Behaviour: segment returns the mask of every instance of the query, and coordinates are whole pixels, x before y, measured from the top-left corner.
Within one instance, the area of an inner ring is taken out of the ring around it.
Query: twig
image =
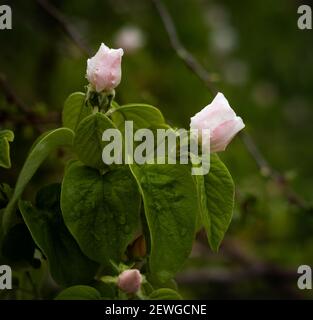
[[[274,174],[273,170],[270,166],[267,161],[256,146],[255,142],[252,139],[250,135],[244,134],[241,131],[240,136],[250,154],[252,155],[259,168],[261,172],[264,176],[268,176]]]
[[[262,283],[270,287],[271,295],[274,291],[277,297],[288,299],[303,299],[304,297],[299,290],[296,290],[295,285],[297,278],[297,274],[291,270],[290,271],[286,270],[285,273],[278,273],[273,270],[265,270],[237,269],[229,271],[227,269],[215,268],[200,268],[187,270],[179,274],[175,278],[179,286],[183,285],[199,287],[200,286],[206,286],[211,289],[213,284],[221,286],[233,288],[234,285],[241,286],[245,282],[248,284],[254,284],[255,281],[262,280]],[[225,291],[223,297],[225,299]],[[226,293],[226,295],[230,293]]]
[[[257,164],[259,168],[262,175],[270,178],[280,187],[283,192],[289,203],[298,207],[304,210],[308,209],[308,204],[298,195],[290,188],[288,182],[283,174],[273,169],[261,153],[252,139],[250,135],[245,132],[240,132],[240,136],[250,154],[253,158]]]
[[[44,117],[40,117],[32,111],[29,107],[19,96],[8,82],[6,77],[4,73],[0,72],[0,89],[3,93],[8,103],[16,106],[22,115],[23,114],[25,116],[24,119],[18,119],[16,122],[23,124],[31,123],[36,131],[41,134],[43,130],[41,129],[40,125],[45,124],[51,123],[55,123],[59,121],[59,114],[55,113],[50,113]],[[0,122],[2,119],[7,119],[11,115],[3,112],[0,117]]]
[[[273,263],[261,260],[250,251],[248,251],[242,243],[236,239],[231,237],[225,238],[218,255],[214,254],[207,250],[207,239],[204,231],[200,231],[197,236],[197,241],[194,245],[191,257],[211,260],[213,259],[224,260],[224,267],[209,267],[191,270],[187,270],[177,275],[176,279],[179,284],[192,285],[204,285],[221,284],[225,286],[231,286],[234,284],[239,284],[245,281],[253,281],[257,279],[261,279],[274,289],[287,296],[297,298],[301,297],[299,291],[296,291],[294,285],[296,283],[298,276],[296,269],[282,267]],[[230,272],[227,267],[230,261],[234,265]]]
[[[265,268],[266,269],[258,269],[244,268],[230,271],[226,268],[204,268],[202,269],[196,268],[196,270],[189,270],[182,273],[177,276],[176,279],[179,283],[190,284],[199,284],[207,282],[211,283],[215,282],[220,283],[236,283],[241,282],[247,280],[251,280],[251,278],[258,278],[262,277],[267,278],[274,278],[277,280],[288,281],[293,281],[293,283],[297,280],[298,276],[294,270],[286,270],[277,272],[277,270]]]
[[[40,7],[59,24],[62,28],[64,32],[68,35],[81,51],[88,55],[92,55],[92,51],[91,49],[84,40],[76,29],[59,10],[47,0],[36,0]]]
[[[25,103],[20,98],[9,84],[7,80],[5,75],[2,73],[0,73],[0,88],[4,94],[5,97],[8,103],[16,106],[22,114],[24,114],[27,120],[28,121],[34,125],[35,130],[39,133],[41,133],[41,129],[34,123],[34,117],[33,113]]]
[[[6,79],[6,76],[2,73],[0,73],[0,87],[4,93],[7,101],[8,103],[13,104],[21,111],[26,114],[30,113],[30,109],[28,107],[15,93],[12,88],[8,83]]]
[[[161,0],[152,0],[159,14],[169,37],[171,45],[177,55],[184,63],[206,86],[212,94],[216,94],[217,90],[214,85],[211,77],[209,73],[187,49],[183,45],[179,39],[175,25],[171,16],[168,10],[164,5]],[[262,175],[270,178],[280,187],[289,203],[297,206],[305,210],[308,206],[304,200],[299,197],[296,193],[291,190],[283,174],[273,169],[260,151],[252,137],[247,131],[240,132],[240,137],[250,155],[256,163]]]
[[[156,0],[152,0],[159,13],[169,37],[172,46],[176,53],[184,62],[191,71],[203,82],[213,95],[217,92],[217,90],[212,82],[211,77],[209,73],[182,44],[178,36],[176,28],[170,15],[168,11],[161,1]]]

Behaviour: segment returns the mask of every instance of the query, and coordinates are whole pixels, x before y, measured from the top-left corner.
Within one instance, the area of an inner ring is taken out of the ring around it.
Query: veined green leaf
[[[171,279],[182,266],[190,253],[194,239],[196,217],[198,213],[197,191],[193,180],[191,176],[190,167],[186,165],[154,164],[140,165],[131,165],[131,169],[138,183],[142,193],[147,221],[149,227],[151,239],[151,250],[149,259],[149,263],[152,280],[164,283]]]
[[[115,128],[115,127],[111,120],[103,114],[98,112],[94,114],[90,115],[81,121],[76,131],[74,142],[74,148],[80,161],[84,163],[84,164],[93,168],[101,169],[105,167],[105,165],[102,159],[102,153],[103,149],[108,142],[102,141],[102,137],[103,133],[106,129]]]
[[[129,243],[133,241],[140,224],[140,195],[135,181],[128,167],[124,166],[118,167],[101,175],[98,170],[83,165],[79,162],[75,162],[67,168],[62,185],[61,206],[65,223],[85,254],[93,260],[103,263],[107,263],[111,260],[120,261],[121,257]]]
[[[209,243],[212,250],[217,251],[222,240],[230,224],[233,212],[234,200],[234,184],[231,176],[226,167],[216,154],[212,154],[211,159],[210,172],[204,176],[196,176],[200,206],[201,217],[202,223],[206,230]]]
[[[81,251],[78,245],[73,237],[67,229],[64,223],[60,207],[60,200],[61,184],[52,184],[40,190],[37,194],[35,208],[30,202],[22,201],[19,202],[19,208],[26,223],[31,233],[33,238],[48,260],[50,271],[55,281],[61,285],[67,286],[77,284],[90,283],[93,279],[98,268],[98,264],[86,257]]]
[[[134,130],[143,128],[147,129],[170,128],[166,123],[164,118],[160,110],[150,105],[144,104],[128,104],[116,108],[112,114],[111,117],[117,128],[124,132],[124,121],[134,121]]]
[[[84,93],[80,92],[77,92],[73,93],[66,99],[62,113],[62,118],[63,126],[72,129],[74,132],[77,128],[79,123],[86,117],[91,114],[92,114],[92,107],[88,105],[85,104],[85,101],[86,97]]]

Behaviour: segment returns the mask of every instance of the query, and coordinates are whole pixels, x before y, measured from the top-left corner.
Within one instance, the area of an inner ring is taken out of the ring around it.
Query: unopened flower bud
[[[123,54],[123,49],[109,49],[106,45],[102,43],[97,53],[91,58],[87,60],[87,74],[86,76],[89,82],[97,92],[103,92],[101,91],[109,92],[119,85],[121,78],[121,62]]]
[[[131,270],[126,270],[121,273],[118,278],[118,287],[123,291],[127,293],[137,293],[141,286],[142,278],[140,271],[136,269],[129,269]]]
[[[191,129],[196,129],[200,131],[199,134],[201,138],[201,131],[204,129],[210,129],[210,152],[214,153],[215,152],[224,151],[227,146],[236,134],[245,127],[245,126],[241,118],[237,116],[233,109],[230,106],[226,98],[222,93],[218,93],[212,102],[193,117],[191,119],[191,123],[190,125]]]

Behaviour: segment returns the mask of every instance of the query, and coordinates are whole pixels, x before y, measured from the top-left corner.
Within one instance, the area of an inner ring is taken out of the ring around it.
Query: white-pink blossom
[[[108,92],[112,90],[118,86],[121,80],[121,62],[123,54],[123,49],[111,49],[102,43],[97,53],[91,58],[87,60],[87,74],[86,76],[89,82],[94,88],[98,92],[106,91]]]
[[[236,115],[236,114],[229,104],[228,100],[225,97],[222,93],[218,93],[212,102],[191,118],[190,128],[199,130],[199,135],[201,138],[201,131],[204,129],[210,129],[210,152],[214,153],[215,152],[224,151],[229,143],[237,133],[245,127],[242,119]]]

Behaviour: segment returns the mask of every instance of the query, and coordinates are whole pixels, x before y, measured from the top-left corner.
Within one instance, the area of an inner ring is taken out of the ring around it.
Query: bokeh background
[[[227,165],[236,183],[236,204],[233,220],[219,253],[215,255],[209,250],[204,235],[199,235],[189,262],[176,278],[184,298],[225,299],[249,298],[292,299],[313,298],[313,291],[302,291],[297,288],[297,267],[303,264],[313,266],[313,212],[312,208],[313,188],[313,89],[313,31],[297,29],[298,5],[311,1],[279,0],[162,0],[174,22],[181,42],[209,73],[215,87],[224,93],[235,110],[246,122],[246,131],[253,139],[252,149],[254,156],[249,153],[243,139],[237,137],[224,153],[219,154]],[[173,49],[159,13],[151,0],[51,0],[7,1],[13,11],[13,30],[0,30],[0,129],[12,129],[15,133],[15,140],[11,145],[12,169],[0,171],[0,180],[13,186],[30,147],[40,132],[60,125],[60,115],[64,100],[72,91],[83,91],[86,84],[85,74],[88,52],[95,53],[101,41],[112,47],[123,47],[125,51],[123,59],[123,77],[115,99],[120,103],[142,102],[158,106],[172,125],[188,128],[191,117],[211,101],[213,96],[202,81],[186,66]],[[60,151],[48,158],[27,189],[26,196],[31,198],[40,185],[61,181],[65,161],[68,155]],[[261,161],[262,169],[255,160]]]

